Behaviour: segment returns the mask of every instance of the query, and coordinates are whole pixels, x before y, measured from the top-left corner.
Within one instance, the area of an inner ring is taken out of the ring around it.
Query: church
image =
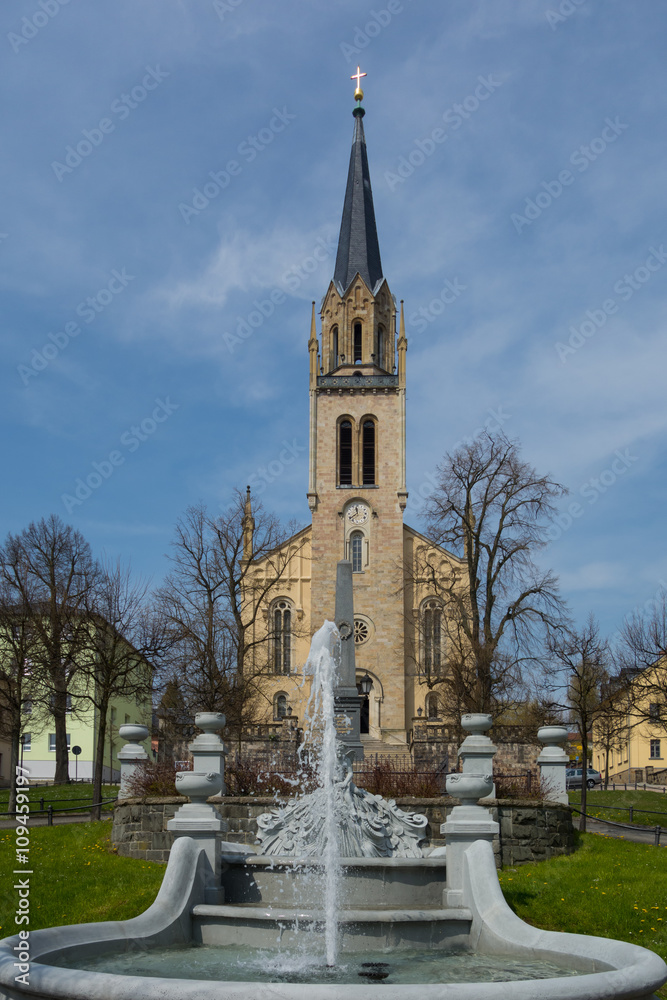
[[[352,562],[354,601],[354,636],[357,683],[362,694],[361,733],[366,752],[408,751],[416,721],[439,718],[438,688],[426,682],[440,677],[445,663],[445,625],[442,605],[429,578],[448,579],[462,561],[403,522],[408,495],[406,484],[406,427],[407,341],[402,300],[399,305],[384,274],[376,225],[364,127],[359,71],[356,78],[353,138],[334,273],[317,315],[314,302],[308,344],[310,401],[308,503],[313,523],[281,545],[282,558],[288,553],[287,568],[271,590],[271,599],[257,618],[257,628],[265,629],[268,646],[268,667],[261,688],[266,697],[266,721],[302,720],[308,691],[300,684],[312,634],[327,620],[333,620],[336,566],[341,558]],[[249,492],[243,525],[246,558],[251,556],[253,523]],[[270,557],[257,561],[256,573],[271,575],[273,563]]]

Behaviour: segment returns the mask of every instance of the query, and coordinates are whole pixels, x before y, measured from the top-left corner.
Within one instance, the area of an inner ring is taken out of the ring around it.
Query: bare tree
[[[626,619],[620,631],[620,638],[614,649],[614,656],[620,675],[625,681],[625,693],[636,724],[647,722],[657,731],[667,732],[667,592],[661,590],[648,611],[634,613]]]
[[[98,572],[88,543],[80,533],[64,523],[56,514],[37,522],[33,522],[18,535],[9,534],[0,550],[0,577],[15,595],[15,602],[30,619],[34,632],[31,659],[37,685],[44,694],[47,709],[53,716],[55,732],[55,783],[68,782],[68,753],[66,733],[68,698],[73,689],[80,662],[81,651],[86,648],[89,636],[85,615],[81,613]]]
[[[607,643],[600,637],[598,624],[591,614],[586,623],[580,630],[572,629],[562,630],[551,638],[550,644],[555,670],[551,671],[551,685],[557,702],[564,709],[569,709],[571,720],[576,725],[582,748],[582,774],[580,830],[586,831],[587,770],[588,764],[589,734],[598,715],[609,680],[609,669],[610,658]]]
[[[16,804],[16,780],[23,726],[24,714],[30,716],[35,695],[32,656],[34,652],[35,632],[30,616],[22,605],[17,603],[16,589],[4,577],[0,577],[0,732],[10,743],[10,791],[8,811],[14,811]],[[31,735],[35,734],[35,725],[31,723]],[[26,590],[29,584],[27,579],[24,583]]]
[[[463,557],[461,563],[452,562],[450,572],[443,577],[439,558],[433,549],[427,551],[416,571],[420,586],[436,594],[441,601],[444,638],[443,669],[430,680],[448,692],[444,698],[466,711],[496,711],[513,706],[524,666],[537,662],[547,630],[561,627],[566,617],[555,575],[536,566],[533,556],[547,544],[547,527],[556,512],[555,503],[567,490],[520,460],[518,445],[503,434],[485,431],[447,457],[438,469],[437,486],[424,507],[432,539]]]
[[[101,565],[93,587],[87,592],[82,610],[89,625],[87,649],[82,651],[79,668],[82,676],[81,697],[95,708],[97,721],[95,759],[93,781],[93,803],[101,802],[105,743],[109,711],[112,701],[117,697],[150,703],[152,684],[152,661],[164,653],[165,639],[161,621],[147,604],[147,584],[142,581],[133,581],[129,567],[119,562]],[[100,806],[90,814],[93,819],[100,819]]]
[[[220,515],[211,515],[203,504],[189,508],[177,524],[171,559],[173,567],[157,595],[161,613],[172,638],[169,678],[176,678],[189,710],[224,711],[231,727],[240,733],[244,725],[256,719],[256,705],[262,694],[258,678],[266,669],[270,634],[262,618],[273,593],[285,575],[294,550],[284,544],[293,532],[291,525],[287,530],[258,503],[252,504],[249,489],[246,495],[237,490],[230,506]]]

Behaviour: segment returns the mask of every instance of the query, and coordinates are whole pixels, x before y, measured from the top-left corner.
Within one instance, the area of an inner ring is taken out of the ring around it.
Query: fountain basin
[[[443,891],[446,887],[446,862],[444,857],[430,858],[354,858],[340,858],[339,906],[343,909],[377,907],[414,907],[418,901],[422,907],[443,907]],[[221,855],[221,879],[226,904],[262,903],[266,906],[320,908],[322,901],[321,882],[322,864],[312,857],[303,858],[234,854]]]
[[[5,1000],[57,998],[61,1000],[195,1000],[259,1000],[264,996],[277,1000],[340,1000],[340,986],[332,984],[272,983],[264,988],[256,982],[228,982],[135,976],[57,967],[53,963],[174,946],[184,947],[202,937],[204,926],[214,927],[222,941],[261,920],[277,952],[285,929],[289,930],[295,917],[312,927],[313,938],[318,939],[317,913],[240,903],[222,907],[203,906],[207,855],[190,837],[182,837],[175,843],[162,886],[154,904],[142,915],[127,921],[65,926],[30,932],[28,982],[17,982],[16,954],[17,936],[0,942],[0,996]],[[377,1000],[377,988],[382,988],[392,1000],[500,1000],[510,995],[516,1000],[587,1000],[616,997],[648,1000],[667,977],[667,966],[658,956],[638,946],[607,939],[543,931],[526,925],[510,911],[499,888],[491,845],[477,840],[464,854],[465,896],[469,906],[438,912],[436,907],[419,908],[416,895],[412,907],[374,907],[371,899],[366,910],[351,908],[342,912],[344,929],[349,926],[361,941],[365,933],[375,935],[373,924],[396,928],[398,914],[404,913],[403,929],[414,927],[412,946],[445,956],[465,941],[465,950],[483,955],[509,957],[528,962],[539,960],[578,972],[579,976],[511,982],[410,984],[401,986],[372,982],[349,986],[355,1000]],[[421,934],[425,923],[447,925],[457,933],[435,940]],[[390,953],[394,946],[391,937],[385,949]]]

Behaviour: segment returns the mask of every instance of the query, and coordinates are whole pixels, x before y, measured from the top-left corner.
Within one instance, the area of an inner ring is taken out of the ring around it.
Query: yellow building
[[[437,676],[444,666],[444,628],[442,604],[422,568],[428,563],[445,580],[461,561],[403,522],[408,495],[406,485],[406,339],[402,301],[399,307],[382,269],[363,125],[364,111],[359,102],[354,111],[354,134],[334,273],[317,316],[314,302],[308,343],[310,415],[309,477],[307,499],[313,523],[283,545],[292,555],[256,625],[269,637],[271,655],[263,690],[267,696],[267,721],[291,715],[302,718],[308,688],[301,686],[301,669],[308,653],[310,638],[325,620],[333,618],[337,561],[347,558],[352,562],[355,616],[355,645],[357,680],[368,673],[373,685],[362,707],[362,734],[367,748],[406,747],[416,717],[435,718],[439,713],[438,697],[424,682],[425,673]],[[249,497],[244,521],[246,552],[251,551],[253,523]],[[257,567],[259,575],[273,573],[271,558]]]
[[[614,694],[613,701],[616,711],[609,716],[602,712],[593,727],[592,765],[604,776],[608,769],[609,780],[619,782],[656,780],[667,785],[667,660],[637,672],[625,688]]]
[[[68,696],[67,733],[67,745],[69,756],[69,779],[89,781],[93,778],[95,749],[98,735],[99,711],[86,699]],[[29,770],[31,781],[52,781],[55,773],[55,729],[53,717],[27,703],[22,719],[22,753],[23,766]],[[130,722],[143,724],[151,728],[151,707],[150,698],[140,704],[135,700],[118,696],[112,700],[106,726],[103,783],[117,783],[120,779],[120,766],[117,755],[127,741],[122,739],[118,733],[119,726]],[[80,747],[81,753],[75,756],[72,751],[74,747]]]
[[[91,781],[94,774],[94,762],[100,722],[101,685],[106,683],[107,692],[121,686],[118,679],[113,686],[102,664],[96,682],[93,678],[94,670],[77,672],[71,680],[66,701],[66,727],[69,779]],[[151,730],[152,708],[150,693],[152,666],[121,636],[115,632],[109,647],[118,651],[118,678],[125,669],[129,677],[139,677],[141,682],[133,685],[128,681],[125,690],[142,691],[141,697],[119,695],[110,695],[106,722],[104,756],[103,783],[116,782],[120,779],[120,767],[117,755],[126,742],[118,734],[119,727],[128,722],[145,724]],[[50,710],[48,691],[26,670],[22,697],[18,762],[28,769],[31,781],[52,781],[55,775],[56,739],[54,715]],[[10,737],[11,724],[10,710],[6,705],[0,721],[0,786],[9,785],[11,752]],[[85,657],[92,663],[102,644],[92,640],[89,648],[82,645],[76,657]],[[94,623],[100,634],[108,635],[112,627],[101,619]],[[2,683],[12,683],[6,675]],[[97,683],[95,692],[90,686]]]

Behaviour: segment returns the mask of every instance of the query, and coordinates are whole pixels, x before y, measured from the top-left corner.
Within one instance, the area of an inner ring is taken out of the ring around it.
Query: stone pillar
[[[490,797],[493,791],[493,757],[497,749],[484,733],[491,727],[492,719],[490,715],[482,714],[463,715],[461,724],[469,733],[457,753],[463,758],[462,773],[448,775],[446,782],[447,793],[461,800],[461,805],[455,807],[446,821],[439,829],[446,839],[447,883],[444,903],[451,907],[467,906],[463,889],[464,864],[463,856],[467,848],[476,840],[487,840],[490,844],[500,828],[487,809],[478,804],[478,800]]]
[[[179,809],[175,815],[167,824],[167,829],[177,837],[182,836],[191,837],[199,847],[205,850],[206,860],[204,902],[217,905],[224,903],[224,893],[221,887],[221,873],[220,864],[221,844],[219,834],[227,830],[227,825],[215,808],[207,803],[208,797],[219,794],[222,786],[222,775],[214,770],[207,773],[184,771],[176,774],[175,784],[178,793],[189,797],[190,801]]]
[[[218,733],[223,729],[226,720],[224,713],[202,712],[195,715],[195,726],[203,731],[190,743],[188,748],[193,758],[193,771],[200,773],[207,773],[212,772],[219,773],[221,777],[221,794],[226,795],[226,789],[224,777],[226,748]]]
[[[148,760],[149,756],[140,744],[148,737],[149,731],[147,727],[139,724],[125,724],[119,727],[119,735],[128,741],[119,752],[117,756],[120,762],[120,769],[121,775],[120,782],[119,799],[127,798],[129,794],[128,783],[134,774],[138,765],[143,762]]]
[[[360,713],[362,699],[359,695],[356,687],[354,633],[353,589],[352,580],[352,563],[348,560],[340,560],[337,565],[337,571],[335,605],[335,621],[340,637],[340,661],[338,669],[338,683],[334,691],[335,719],[338,738],[350,758],[363,759],[363,748],[360,737]]]
[[[566,787],[566,770],[569,765],[569,757],[567,752],[559,745],[567,740],[567,730],[565,726],[551,725],[540,727],[537,734],[538,740],[545,745],[537,760],[540,770],[540,779],[542,796],[550,801],[568,804],[568,797]]]
[[[458,754],[463,758],[462,772],[466,774],[493,774],[493,759],[498,749],[485,734],[492,724],[492,715],[484,713],[471,713],[462,716],[461,721],[462,728],[467,731],[468,735],[459,749]],[[495,783],[488,797],[495,797]]]

